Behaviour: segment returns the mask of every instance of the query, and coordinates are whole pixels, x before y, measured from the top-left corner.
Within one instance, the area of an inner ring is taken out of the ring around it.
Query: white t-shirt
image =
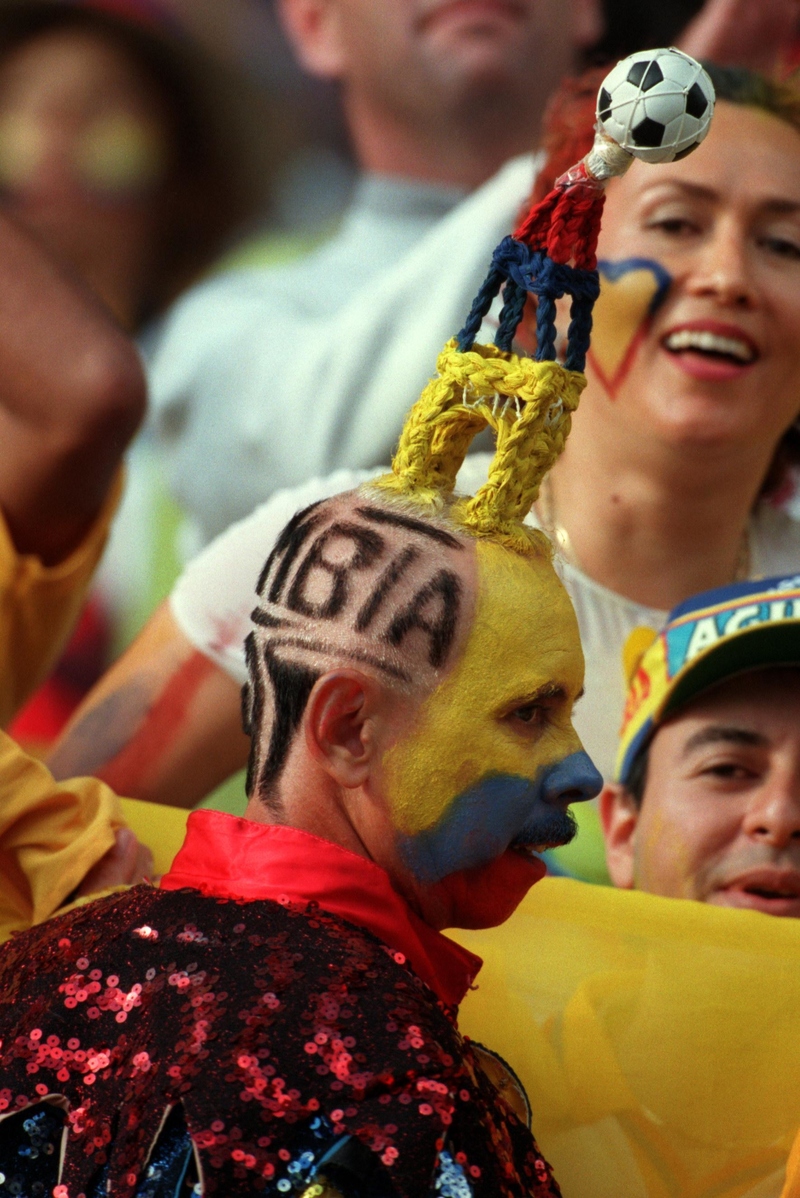
[[[201,546],[278,490],[343,467],[374,467],[390,458],[407,413],[429,379],[443,344],[458,332],[485,277],[496,245],[513,227],[534,180],[535,158],[515,158],[467,198],[452,191],[397,179],[366,178],[340,231],[316,252],[281,267],[232,270],[190,291],[170,313],[150,365],[152,427],[171,490],[191,519]]]
[[[264,563],[285,523],[299,510],[320,499],[354,487],[388,468],[368,470],[341,470],[323,479],[315,478],[302,485],[278,493],[215,540],[186,568],[171,596],[172,611],[182,631],[193,644],[240,684],[246,680],[243,642],[251,627],[250,614],[256,602],[255,586]],[[589,754],[605,777],[612,777],[625,696],[621,651],[630,632],[638,626],[662,627],[667,613],[633,602],[605,588],[562,559],[556,558],[555,563],[576,608],[586,662],[585,695],[575,709],[575,726]],[[754,577],[787,574],[800,570],[800,523],[786,513],[763,503],[750,523],[751,572]],[[471,494],[485,481],[491,454],[475,454],[467,458],[459,476],[459,490]]]

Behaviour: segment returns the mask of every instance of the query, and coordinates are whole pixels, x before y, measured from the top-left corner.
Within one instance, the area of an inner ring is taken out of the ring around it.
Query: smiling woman
[[[590,420],[611,423],[646,418],[648,435],[662,433],[669,448],[700,446],[719,451],[721,467],[731,470],[730,449],[754,435],[747,472],[748,500],[785,487],[787,456],[796,456],[797,435],[793,425],[800,408],[800,380],[795,346],[800,312],[800,97],[790,89],[778,87],[745,72],[712,70],[720,102],[710,138],[699,154],[650,178],[636,165],[626,178],[612,184],[599,249],[604,288],[595,317],[604,335],[595,339],[589,370],[590,382],[579,423],[586,434]],[[551,130],[551,169],[558,170],[565,129],[589,99],[581,87],[557,110]],[[662,605],[675,595],[654,596]],[[625,570],[627,591],[636,590]],[[562,480],[569,471],[562,462]]]
[[[649,177],[637,163],[625,178],[611,183],[599,249],[602,286],[588,371],[589,382],[570,446],[553,475],[550,502],[573,555],[594,579],[638,601],[664,608],[690,592],[730,579],[742,564],[740,553],[748,513],[762,496],[785,497],[788,460],[796,455],[797,434],[793,424],[800,410],[800,355],[796,349],[800,327],[800,98],[745,72],[712,70],[720,102],[709,139],[698,153]],[[551,116],[549,161],[537,185],[539,191],[583,140],[590,141],[593,77],[563,93]],[[641,570],[637,554],[661,539],[666,568]],[[614,554],[596,539],[601,526],[606,537],[624,529]],[[699,483],[706,499],[714,498],[721,507],[700,512],[696,504]],[[658,537],[658,510],[665,499],[671,511],[668,525]],[[704,541],[697,519],[714,535]],[[608,519],[597,520],[598,498]]]
[[[787,124],[757,109],[740,110],[723,101],[719,107],[713,136],[698,162],[678,164],[654,183],[636,173],[620,185],[619,203],[612,204],[600,251],[613,262],[634,251],[638,258],[660,264],[672,281],[658,308],[642,311],[641,336],[612,395],[599,378],[583,422],[599,417],[605,426],[625,423],[662,440],[665,452],[701,447],[718,455],[720,466],[728,472],[731,453],[748,446],[747,483],[759,492],[779,441],[798,413],[800,355],[795,348],[800,327],[800,135]],[[607,296],[609,307],[624,308],[629,302],[618,291]]]
[[[560,547],[564,580],[576,604],[586,656],[586,700],[576,714],[576,727],[594,759],[609,776],[623,705],[622,647],[636,626],[662,627],[666,610],[694,593],[738,579],[800,568],[800,527],[781,506],[792,494],[800,394],[800,99],[794,91],[747,72],[710,69],[719,101],[706,142],[689,158],[650,172],[639,163],[610,184],[598,250],[601,285],[584,392],[568,446],[545,486],[535,514]],[[539,195],[590,141],[598,76],[593,74],[564,87],[551,108],[545,148],[549,155],[536,186]]]

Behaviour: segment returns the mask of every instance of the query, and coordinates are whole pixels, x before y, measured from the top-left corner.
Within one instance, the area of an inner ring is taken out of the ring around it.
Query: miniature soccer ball
[[[682,158],[696,148],[707,134],[714,108],[715,96],[713,85],[707,73],[697,61],[675,48],[640,51],[619,62],[608,75],[599,91],[597,110],[599,129],[632,155],[650,163],[667,163]]]

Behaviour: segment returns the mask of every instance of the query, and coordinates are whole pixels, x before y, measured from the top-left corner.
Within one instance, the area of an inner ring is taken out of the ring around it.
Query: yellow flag
[[[456,938],[485,959],[476,991],[467,996],[459,1016],[462,1031],[499,1052],[515,1069],[529,1092],[535,1133],[567,1198],[782,1198],[800,1198],[800,1156],[787,1177],[787,1160],[800,1125],[800,921],[550,878],[537,885],[507,924],[487,932],[456,932]]]

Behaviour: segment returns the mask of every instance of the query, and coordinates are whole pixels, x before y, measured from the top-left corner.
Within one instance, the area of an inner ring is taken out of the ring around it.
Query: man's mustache
[[[578,829],[576,819],[569,808],[562,809],[556,806],[548,806],[532,814],[523,828],[512,841],[512,847],[534,846],[553,847],[569,844],[577,834]]]

